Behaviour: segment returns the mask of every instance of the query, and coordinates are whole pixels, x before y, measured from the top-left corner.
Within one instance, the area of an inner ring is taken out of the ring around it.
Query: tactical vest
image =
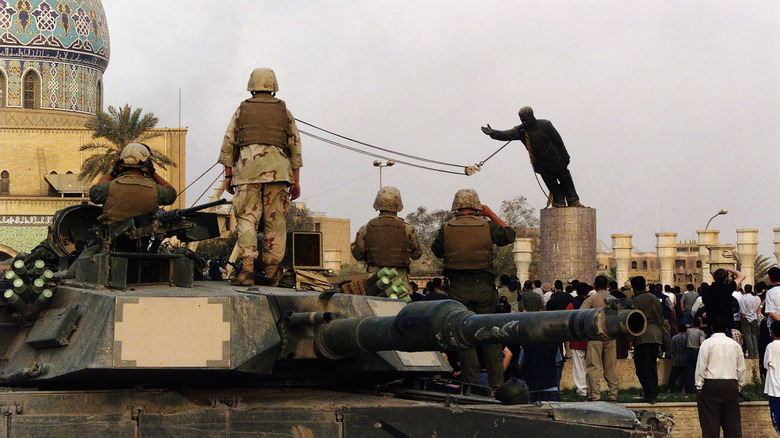
[[[283,101],[266,95],[257,95],[241,103],[237,124],[236,139],[239,147],[255,144],[266,144],[275,146],[287,152],[287,144],[288,134],[287,129],[288,123],[286,106]]]
[[[411,250],[408,238],[406,234],[406,224],[402,219],[390,216],[380,216],[369,221],[366,227],[365,239],[366,249],[366,261],[369,266],[388,267],[408,267],[411,262],[410,254]]]
[[[461,270],[479,270],[492,268],[492,255],[493,245],[488,222],[480,217],[473,215],[457,216],[444,225],[444,247],[443,251],[444,269]]]
[[[98,219],[102,222],[111,224],[120,222],[125,219],[146,213],[155,211],[159,208],[157,187],[153,179],[136,173],[125,173],[110,182],[107,198],[103,206],[103,215]]]

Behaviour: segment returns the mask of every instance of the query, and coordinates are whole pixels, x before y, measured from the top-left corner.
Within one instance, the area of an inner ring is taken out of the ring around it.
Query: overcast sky
[[[570,170],[583,203],[598,210],[598,238],[611,245],[610,233],[633,233],[635,250],[655,251],[656,231],[676,232],[680,240],[691,239],[719,209],[729,209],[728,215],[714,219],[710,228],[721,229],[721,242],[736,243],[736,228],[759,228],[759,253],[772,256],[773,227],[780,227],[780,203],[774,201],[780,180],[780,1],[460,1],[304,1],[104,0],[111,41],[111,60],[104,77],[106,105],[131,105],[155,113],[165,127],[187,126],[187,179],[190,183],[215,162],[226,125],[239,102],[249,96],[245,86],[253,67],[270,67],[277,73],[281,97],[296,118],[368,143],[445,162],[470,165],[483,160],[503,144],[482,134],[479,127],[489,122],[494,129],[507,129],[519,123],[517,109],[530,104],[538,118],[549,119],[560,133],[571,156]],[[398,164],[383,171],[384,183],[401,189],[406,215],[422,204],[430,209],[448,208],[458,188],[476,188],[483,202],[498,210],[502,201],[522,193],[537,211],[546,204],[521,143],[513,142],[471,177],[422,170]],[[376,213],[370,208],[380,183],[373,159],[303,136],[302,199],[312,210],[351,220],[353,232]],[[190,204],[200,195],[219,172],[215,169],[185,193]]]

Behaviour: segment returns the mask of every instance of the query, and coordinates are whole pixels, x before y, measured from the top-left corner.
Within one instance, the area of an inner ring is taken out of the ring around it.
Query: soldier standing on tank
[[[251,73],[247,88],[253,96],[242,102],[234,114],[226,130],[218,161],[225,166],[226,190],[234,195],[233,203],[236,212],[239,253],[243,269],[231,282],[236,285],[254,285],[254,262],[258,255],[257,242],[257,229],[261,219],[263,236],[262,255],[268,285],[277,286],[283,273],[279,266],[285,254],[286,238],[286,218],[290,208],[290,201],[300,197],[299,169],[302,165],[300,136],[293,117],[286,107],[285,102],[275,97],[278,87],[274,71],[266,68],[258,68]]]
[[[493,257],[493,245],[503,246],[514,243],[516,232],[504,222],[487,205],[482,205],[476,192],[471,189],[461,189],[455,195],[451,209],[457,212],[455,217],[442,226],[432,244],[431,248],[434,255],[443,259],[443,274],[450,280],[449,297],[465,305],[468,309],[478,314],[495,313],[498,303],[498,294],[494,286]],[[502,346],[498,344],[481,346],[487,369],[489,384],[494,390],[503,384]],[[460,363],[465,381],[469,383],[478,383],[480,367],[476,349],[459,350]],[[489,222],[483,216],[489,218]]]
[[[103,214],[97,218],[101,223],[110,224],[117,224],[129,218],[158,210],[160,205],[170,205],[175,202],[177,194],[175,189],[155,171],[152,161],[150,148],[142,143],[131,143],[123,148],[113,170],[89,190],[90,202],[103,205]]]
[[[387,186],[380,189],[373,204],[373,208],[380,212],[378,216],[359,229],[354,242],[351,245],[351,251],[356,260],[362,260],[366,262],[368,272],[372,274],[385,267],[395,268],[405,287],[407,292],[412,292],[408,277],[409,266],[412,260],[418,260],[422,253],[414,227],[398,217],[397,213],[403,209],[401,194],[397,188]]]
[[[505,131],[494,130],[488,125],[481,128],[484,133],[493,139],[506,141],[519,140],[525,144],[530,156],[534,171],[541,176],[550,193],[553,207],[583,207],[579,200],[568,166],[570,162],[570,157],[560,135],[549,120],[535,118],[531,107],[525,106],[519,110],[518,114],[522,124]]]

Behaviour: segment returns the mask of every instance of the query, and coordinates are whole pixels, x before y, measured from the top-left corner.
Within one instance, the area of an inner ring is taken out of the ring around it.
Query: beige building
[[[703,281],[701,272],[702,264],[698,256],[698,244],[694,241],[677,242],[676,255],[674,262],[674,284],[670,285],[683,287],[689,283],[697,285]],[[659,282],[661,269],[657,252],[632,252],[629,267],[629,278],[639,275],[644,276],[648,282]],[[598,273],[608,275],[616,265],[613,253],[602,243],[597,254]]]
[[[350,247],[351,241],[350,220],[341,218],[330,218],[323,215],[313,214],[314,230],[322,233],[322,238],[324,267],[333,269],[340,273],[341,265],[348,264],[352,264],[357,263],[351,253]]]
[[[106,18],[100,1],[58,0],[59,6],[71,8],[75,13],[55,20],[47,3],[41,0],[28,0],[24,5],[8,4],[0,13],[0,25],[6,31],[0,53],[0,187],[0,260],[31,249],[46,236],[46,228],[56,211],[71,205],[87,201],[86,194],[92,182],[80,182],[77,176],[87,155],[78,149],[92,140],[91,133],[83,126],[103,105],[103,76],[109,60],[109,42]],[[185,180],[186,129],[157,129],[163,135],[147,142],[152,148],[165,154],[177,163],[178,167],[159,171],[180,193]],[[21,7],[33,12],[34,19],[22,20],[16,9]],[[183,207],[185,202],[182,196],[174,206]]]

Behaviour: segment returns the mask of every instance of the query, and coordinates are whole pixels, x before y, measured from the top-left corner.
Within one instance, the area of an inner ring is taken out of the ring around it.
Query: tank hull
[[[465,406],[406,400],[369,394],[344,393],[320,390],[277,388],[258,389],[175,391],[160,390],[90,391],[22,391],[0,393],[0,403],[5,414],[0,424],[0,437],[56,436],[61,437],[210,437],[371,437],[466,436],[473,437],[526,436],[559,438],[563,436],[594,437],[600,438],[654,436],[652,432],[626,427],[635,413],[618,405],[603,403],[548,403],[524,406],[473,405]],[[579,405],[579,417],[598,424],[586,424],[582,421],[568,421],[564,411],[555,411],[564,406],[566,412]]]

